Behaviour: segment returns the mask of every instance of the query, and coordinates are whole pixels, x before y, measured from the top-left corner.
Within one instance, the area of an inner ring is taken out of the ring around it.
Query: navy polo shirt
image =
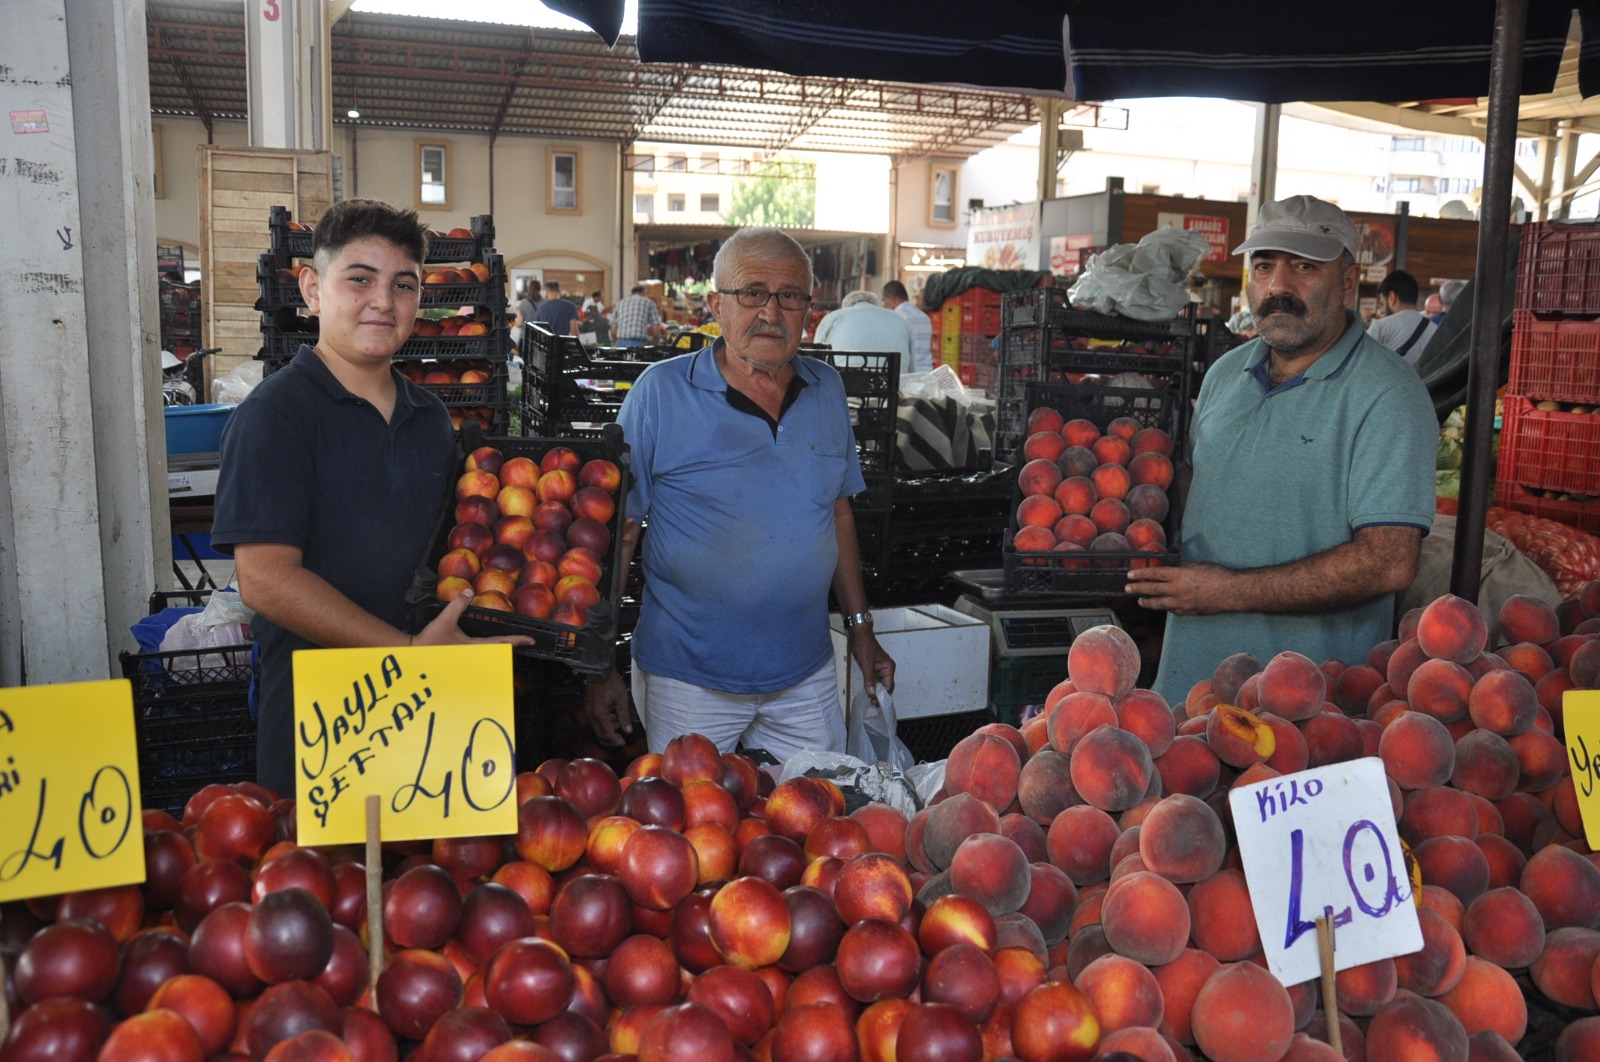
[[[630,391],[617,417],[632,451],[633,483],[626,514],[650,519],[643,545],[645,587],[632,647],[633,659],[647,671],[706,688],[738,693],[767,693],[789,688],[813,673],[833,656],[827,616],[829,588],[838,563],[833,504],[864,489],[842,381],[831,365],[800,355],[792,363],[800,382],[776,424],[735,406],[714,354],[719,344],[650,366]]]
[[[235,411],[222,437],[212,543],[230,555],[237,544],[278,543],[301,549],[304,568],[322,577],[361,608],[405,630],[409,610],[404,599],[426,551],[453,478],[456,453],[449,415],[438,398],[396,374],[396,403],[390,420],[339,382],[311,347],[303,345],[288,366],[264,380]],[[251,625],[262,654],[258,765],[260,782],[286,795],[294,792],[292,765],[292,651],[316,646],[262,616]]]

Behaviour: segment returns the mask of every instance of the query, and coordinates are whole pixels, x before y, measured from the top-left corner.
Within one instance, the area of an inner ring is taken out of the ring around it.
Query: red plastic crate
[[[1546,399],[1576,404],[1600,404],[1600,321],[1542,320],[1526,309],[1514,312],[1514,324],[1508,393],[1536,399]]]
[[[1544,222],[1522,225],[1515,308],[1541,313],[1600,314],[1600,225]]]
[[[959,351],[959,364],[984,364],[992,367],[998,364],[999,354],[992,344],[990,337],[976,334],[962,334],[960,338]]]
[[[1507,509],[1561,522],[1571,527],[1593,534],[1600,534],[1600,501],[1589,503],[1573,502],[1541,497],[1523,485],[1501,478],[1496,481],[1495,504]]]
[[[1498,473],[1502,480],[1533,488],[1600,497],[1600,415],[1535,410],[1529,398],[1508,395],[1505,400]]]

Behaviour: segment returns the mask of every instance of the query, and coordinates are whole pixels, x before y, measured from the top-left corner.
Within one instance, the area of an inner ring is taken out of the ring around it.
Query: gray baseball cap
[[[1261,250],[1275,250],[1318,261],[1331,261],[1347,250],[1354,257],[1359,257],[1361,236],[1349,217],[1338,207],[1311,196],[1300,195],[1262,205],[1256,224],[1249,237],[1232,252],[1239,255]]]

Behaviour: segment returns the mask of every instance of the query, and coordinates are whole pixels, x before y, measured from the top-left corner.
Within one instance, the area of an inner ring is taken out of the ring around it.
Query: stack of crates
[[[1556,520],[1589,533],[1600,533],[1600,320],[1600,224],[1539,223],[1523,225],[1509,381],[1505,393],[1495,503],[1512,510]]]
[[[614,422],[628,390],[651,361],[634,358],[641,352],[671,355],[667,348],[632,348],[587,350],[575,336],[557,336],[536,323],[524,327],[521,352],[525,370],[521,401],[521,435],[533,438],[576,437],[598,437],[606,424]]]
[[[1001,293],[986,288],[974,287],[946,300],[938,311],[929,315],[933,325],[933,346],[936,364],[946,364],[956,371],[963,384],[993,393],[998,356],[992,342],[1001,330]]]
[[[161,349],[172,353],[182,361],[200,347],[201,301],[199,283],[185,284],[172,283],[162,279],[159,291]]]
[[[505,435],[509,430],[509,329],[508,284],[502,257],[494,252],[494,223],[489,214],[471,218],[470,235],[431,235],[424,270],[421,309],[412,334],[393,358],[401,374],[441,398],[458,430],[466,421],[476,421],[487,434]],[[288,363],[302,344],[316,345],[318,335],[318,319],[308,316],[297,278],[298,269],[307,268],[312,254],[312,231],[294,221],[286,207],[273,207],[269,216],[270,250],[259,257],[257,273],[261,295],[256,307],[262,314],[263,344],[257,356],[267,376]]]

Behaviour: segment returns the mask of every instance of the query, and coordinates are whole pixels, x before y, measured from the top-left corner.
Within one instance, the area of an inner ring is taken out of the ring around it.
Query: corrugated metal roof
[[[358,108],[361,126],[552,136],[708,144],[767,150],[839,151],[890,155],[906,160],[932,155],[966,158],[1037,122],[1033,98],[1003,91],[797,76],[724,66],[639,63],[633,39],[625,37],[613,51],[592,33],[351,11],[331,31],[334,123],[348,125],[347,109]],[[152,111],[214,119],[244,119],[247,107],[243,7],[192,0],[149,0],[147,10]]]

